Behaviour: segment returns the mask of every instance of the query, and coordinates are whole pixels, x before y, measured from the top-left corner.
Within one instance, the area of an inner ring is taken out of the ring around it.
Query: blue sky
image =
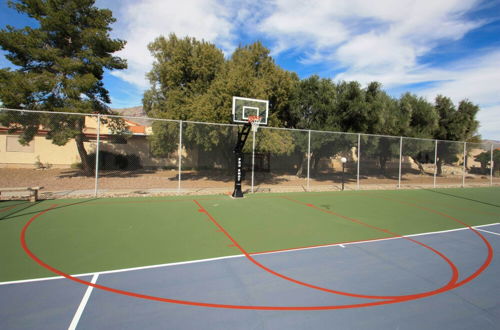
[[[277,63],[285,69],[297,72],[302,79],[314,74],[336,80],[356,80],[365,85],[371,81],[379,81],[390,94],[397,97],[408,90],[432,101],[438,93],[450,97],[456,102],[466,98],[482,107],[478,117],[481,124],[480,131],[483,138],[500,140],[500,0],[380,0],[376,1],[362,0],[187,0],[180,1],[163,0],[96,0],[96,6],[111,9],[117,19],[111,36],[127,40],[127,46],[118,54],[128,60],[129,68],[124,71],[107,73],[104,82],[112,97],[112,108],[140,105],[143,91],[149,87],[144,75],[151,69],[152,59],[146,47],[157,36],[175,33],[180,37],[189,36],[213,42],[229,56],[236,47],[259,40],[270,49]],[[6,6],[7,0],[0,0],[0,27],[9,24],[19,27],[33,23]],[[0,67],[9,65],[1,53]]]

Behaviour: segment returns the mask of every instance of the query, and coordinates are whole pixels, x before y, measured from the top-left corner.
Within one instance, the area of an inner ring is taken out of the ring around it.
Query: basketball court
[[[49,200],[37,203],[13,201],[0,204],[1,261],[5,266],[0,272],[0,327],[7,329],[73,329],[176,328],[238,329],[315,328],[392,328],[413,329],[471,328],[494,329],[500,320],[500,265],[494,255],[500,248],[500,205],[498,188],[270,194],[255,194],[236,199],[226,196],[194,196],[151,198],[66,200]]]

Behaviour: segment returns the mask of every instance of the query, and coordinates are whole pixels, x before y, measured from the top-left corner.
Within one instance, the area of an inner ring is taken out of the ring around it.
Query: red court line
[[[460,286],[464,284],[469,282],[475,278],[487,268],[491,263],[494,254],[493,249],[488,240],[478,231],[471,226],[460,220],[456,218],[439,211],[424,207],[419,205],[390,198],[364,192],[359,192],[362,194],[400,203],[406,205],[421,209],[453,220],[456,222],[461,224],[474,232],[483,242],[487,246],[488,254],[485,260],[481,266],[478,270],[468,277],[463,280],[456,283],[455,286]],[[286,197],[283,198],[305,205],[312,207],[321,211],[327,213],[333,214],[352,221],[358,222],[357,220],[346,217],[331,211],[319,208],[311,204],[303,203],[305,202],[296,201]],[[410,238],[401,236],[401,237],[409,240],[425,247],[427,247],[426,245]],[[435,252],[443,256],[440,252],[430,247],[429,248]],[[376,228],[376,227],[369,225],[367,226],[371,227]],[[381,230],[384,232],[390,232],[385,230]]]
[[[34,216],[27,222],[23,228],[20,236],[21,244],[25,252],[36,262],[43,267],[55,273],[75,282],[110,292],[127,296],[155,301],[202,307],[232,309],[255,310],[303,310],[332,310],[358,308],[375,306],[398,303],[406,301],[413,300],[430,296],[437,294],[439,292],[434,292],[424,293],[419,296],[371,302],[356,304],[340,305],[318,306],[265,306],[237,305],[210,303],[172,299],[147,295],[113,288],[86,281],[72,276],[61,271],[47,264],[37,257],[28,247],[26,240],[26,233],[31,223],[44,214],[58,206],[56,204],[45,210],[40,212]],[[481,267],[476,273],[481,273],[486,267]],[[456,283],[452,288],[459,287]],[[453,289],[449,288],[447,291]]]
[[[318,310],[339,309],[363,307],[373,306],[383,304],[393,303],[398,301],[388,301],[372,302],[360,304],[324,306],[259,306],[237,305],[210,303],[172,299],[148,295],[113,288],[93,283],[74,277],[59,270],[46,263],[36,256],[28,247],[26,240],[26,234],[29,227],[34,220],[58,206],[55,204],[49,208],[40,212],[31,218],[22,229],[20,238],[23,249],[33,260],[43,267],[55,273],[75,282],[110,292],[132,297],[156,301],[179,304],[203,307],[235,309],[260,310]]]
[[[293,283],[314,289],[340,295],[359,298],[372,299],[397,299],[421,295],[422,293],[407,295],[386,296],[370,295],[358,294],[335,290],[325,288],[301,281],[292,278],[277,272],[265,266],[256,260],[231,236],[198,201],[194,200],[195,203],[200,207],[199,211],[205,213],[216,226],[223,231],[223,232],[244,255],[248,259],[257,266],[270,273]],[[438,289],[430,291],[428,292],[440,292],[452,287],[458,279],[458,270],[454,264],[448,258],[438,251],[417,241],[404,237],[404,238],[423,246],[437,254],[447,262],[452,270],[452,276],[449,282],[444,286]],[[386,232],[386,230],[378,228],[374,226],[368,225],[373,228]],[[365,224],[358,220],[354,221]]]
[[[422,246],[428,249],[437,254],[449,264],[453,271],[453,278],[455,282],[458,280],[458,270],[454,264],[452,263],[450,259],[440,252],[433,248],[425,244],[411,238],[397,234],[386,229],[384,229],[374,226],[353,218],[345,216],[341,214],[328,210],[315,206],[315,205],[302,202],[287,197],[283,197],[286,199],[293,202],[313,208],[320,211],[324,213],[331,214],[349,221],[380,231],[386,234],[394,235],[391,237],[396,237],[403,238],[414,243]]]
[[[439,211],[435,210],[416,204],[408,202],[382,196],[373,195],[365,192],[366,195],[373,196],[378,198],[387,200],[405,205],[407,205],[424,210],[428,212],[434,213],[446,218],[448,218],[456,222],[461,224],[469,229],[477,235],[483,241],[486,246],[488,250],[488,254],[486,259],[482,266],[475,272],[467,278],[457,283],[457,285],[462,285],[470,281],[475,278],[490,265],[494,254],[493,249],[488,240],[478,231],[471,226],[464,222],[454,217]]]

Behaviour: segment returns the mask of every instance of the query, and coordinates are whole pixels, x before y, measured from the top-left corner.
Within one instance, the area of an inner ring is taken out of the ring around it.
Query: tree
[[[485,151],[475,156],[475,161],[480,162],[483,174],[488,174],[489,170],[487,168],[489,165],[491,169],[491,151]],[[495,176],[498,171],[500,171],[500,148],[498,148],[493,151],[493,172]]]
[[[111,113],[107,105],[111,101],[102,81],[104,70],[122,69],[126,68],[126,60],[111,55],[124,47],[125,42],[118,39],[111,39],[109,35],[110,25],[115,21],[110,10],[95,8],[93,0],[22,0],[8,2],[9,6],[37,21],[38,27],[34,28],[29,26],[19,29],[9,26],[0,31],[0,45],[7,53],[6,57],[17,69],[0,69],[0,95],[5,107],[51,111],[107,114]],[[92,169],[84,145],[84,116],[30,114],[29,115],[10,112],[1,116],[0,121],[12,131],[21,131],[20,142],[25,144],[32,140],[40,127],[48,130],[47,138],[57,145],[64,145],[74,137],[85,173],[92,174]]]
[[[406,125],[402,135],[410,137],[421,138],[432,138],[438,127],[439,115],[436,108],[429,102],[423,98],[410,93],[404,93],[398,101],[400,111],[409,121],[408,125]]]
[[[339,110],[338,110],[341,120],[340,125],[343,131],[361,133],[389,135],[399,135],[404,131],[408,124],[408,119],[399,109],[396,101],[381,89],[381,84],[377,82],[372,82],[363,90],[358,82],[342,82],[337,86],[339,98],[338,103]],[[399,145],[396,146],[393,139],[382,137],[363,136],[361,151],[364,158],[369,157],[377,159],[381,174],[385,175],[387,162],[393,157]]]
[[[268,122],[270,126],[277,126],[284,125],[282,118],[286,116],[289,106],[289,98],[295,84],[298,79],[296,75],[282,69],[274,61],[270,55],[270,51],[259,42],[240,47],[235,50],[230,59],[226,61],[223,68],[211,85],[206,94],[199,98],[198,107],[205,109],[200,120],[227,123],[231,123],[232,96],[238,96],[269,100],[269,117]]]
[[[145,92],[143,99],[144,110],[152,117],[185,120],[199,120],[203,111],[194,105],[199,97],[206,93],[212,82],[222,69],[224,62],[224,56],[221,50],[214,45],[204,41],[199,41],[194,38],[187,37],[180,39],[174,34],[170,34],[168,38],[161,36],[147,46],[154,58],[153,67],[147,75],[152,87]]]
[[[293,85],[293,75],[279,68],[269,55],[269,51],[259,42],[236,49],[229,60],[224,60],[223,53],[212,44],[190,38],[179,39],[171,34],[168,40],[161,37],[150,45],[155,61],[152,71],[148,74],[152,87],[145,95],[143,101],[146,110],[155,117],[219,123],[231,123],[232,96],[240,96],[270,100],[270,125],[280,125],[280,114],[286,112],[288,97]],[[233,161],[232,152],[237,132],[232,128],[218,127],[190,123],[183,132],[183,143],[187,146],[199,146],[205,151],[216,149],[226,153],[225,157],[229,169]],[[156,154],[166,154],[173,150],[170,135],[176,134],[175,128],[165,124],[157,123],[153,128],[152,144],[155,145]],[[287,151],[291,149],[279,147],[275,144],[258,143],[257,147],[269,151]],[[264,134],[278,134],[269,130]]]
[[[225,123],[231,123],[232,96],[238,96],[269,100],[269,115],[268,122],[269,126],[283,126],[282,118],[288,111],[290,94],[298,78],[294,75],[280,68],[274,61],[270,55],[270,51],[259,42],[237,48],[229,59],[225,63],[223,69],[214,80],[207,92],[197,100],[197,108],[204,109],[203,116],[198,120]],[[257,152],[280,154],[289,154],[293,152],[295,147],[291,134],[286,131],[279,131],[268,129],[261,129],[256,139],[256,148]],[[226,136],[226,130],[211,131],[212,136],[219,135],[215,140],[228,145],[220,150],[226,150],[225,158],[228,162],[228,167],[232,166],[232,153],[235,139],[231,136]],[[282,143],[268,143],[276,140],[282,138]],[[249,151],[249,142],[245,150]]]
[[[396,100],[389,96],[386,92],[381,89],[382,85],[377,82],[371,82],[366,89],[366,102],[368,105],[368,119],[370,130],[368,133],[384,135],[391,135],[396,136],[401,135],[406,131],[409,124],[409,116],[401,111],[397,104]],[[387,162],[395,158],[399,155],[399,139],[387,137],[371,137],[365,144],[363,154],[378,158],[381,174],[386,175]]]
[[[290,100],[289,122],[294,128],[307,129],[329,131],[340,131],[340,117],[338,113],[337,101],[338,101],[336,84],[329,79],[325,79],[314,75],[299,82]],[[344,142],[343,136],[333,134],[313,132],[311,136],[310,144],[311,148],[311,154],[310,165],[313,173],[317,174],[319,167],[319,160],[327,156],[334,156],[347,148]],[[303,141],[297,141],[296,146],[302,151],[297,172],[298,177],[303,175],[304,169],[307,163],[307,154],[308,144],[306,135],[298,135]]]
[[[205,94],[224,64],[224,56],[221,50],[211,43],[187,37],[180,40],[175,34],[170,34],[168,38],[161,36],[147,46],[154,58],[153,67],[147,76],[151,84],[150,89],[145,92],[143,98],[144,109],[149,116],[159,118],[201,121],[204,116],[204,109],[197,106],[198,99]],[[179,130],[178,125],[166,122],[155,121],[152,126],[154,134],[150,137],[151,152],[157,156],[165,156],[177,149]],[[190,144],[192,136],[191,129],[185,135],[185,143]]]
[[[432,138],[438,127],[439,116],[435,107],[429,102],[423,98],[410,93],[405,93],[401,97],[398,102],[401,113],[409,119],[409,123],[402,135],[409,137],[421,138],[423,139],[405,139],[403,143],[403,155],[411,157],[419,168],[421,175],[425,173],[422,162],[434,162],[434,157],[435,145],[434,141],[428,140],[422,140]]]
[[[435,131],[434,138],[439,140],[466,141],[473,139],[477,139],[477,131],[479,124],[475,117],[480,108],[467,100],[460,101],[458,109],[456,109],[453,103],[449,98],[440,95],[436,97],[435,107],[439,115],[439,125],[437,130]],[[438,142],[437,172],[438,176],[442,174],[442,165],[446,163],[450,163],[458,161],[457,155],[463,152],[459,143],[442,142]]]

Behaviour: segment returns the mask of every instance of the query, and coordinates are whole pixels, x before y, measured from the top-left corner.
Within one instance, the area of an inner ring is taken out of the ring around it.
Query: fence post
[[[491,150],[490,167],[490,186],[493,186],[493,176],[494,170],[493,172],[494,164],[494,157],[493,159],[494,153],[494,146],[495,145],[491,144]]]
[[[357,156],[357,190],[361,189],[360,188],[360,147],[361,139],[360,141],[361,134],[358,133],[358,139]]]
[[[399,169],[399,175],[398,184],[398,188],[401,188],[401,184],[402,168],[402,151],[403,137],[400,137],[400,146]]]
[[[437,156],[438,140],[435,140],[435,155],[434,170],[433,187],[436,188],[436,184],[437,168]]]
[[[251,193],[254,193],[254,173],[255,155],[255,150],[256,138],[256,134],[255,130],[252,130],[252,164],[251,183]]]
[[[467,158],[466,151],[466,142],[464,142],[463,162],[463,171],[462,184],[462,188],[466,187],[465,186],[465,182],[466,168],[466,160],[467,162],[466,156]]]
[[[311,190],[310,189],[310,167],[311,149],[310,151],[311,145],[311,130],[308,130],[308,142],[307,161],[307,191]]]
[[[101,121],[100,119],[101,115],[99,113],[97,116],[97,130],[96,145],[95,174],[95,190],[94,195],[97,199],[98,195],[98,184],[99,176],[98,178],[99,166],[99,158],[100,138],[100,125]]]
[[[182,161],[182,131],[183,127],[182,124],[183,124],[181,119],[179,122],[179,136],[178,155],[178,187],[177,191],[179,195],[181,191],[181,181]]]

